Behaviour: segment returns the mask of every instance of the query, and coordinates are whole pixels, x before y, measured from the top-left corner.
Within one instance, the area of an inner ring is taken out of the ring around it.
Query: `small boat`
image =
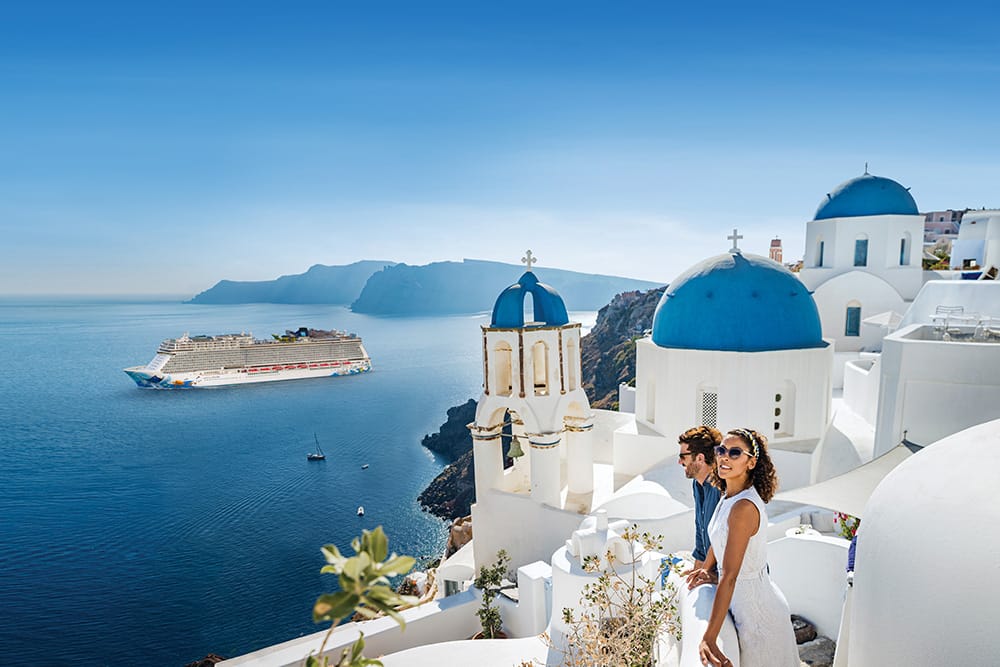
[[[361,469],[367,469],[369,468],[369,464],[366,463],[361,465]]]
[[[307,454],[307,461],[320,461],[325,460],[325,452],[324,454],[318,442],[318,438],[314,432],[314,438],[316,443],[316,447],[317,451],[312,453]]]
[[[359,506],[357,510],[357,516],[361,517],[364,516],[365,511],[363,506]]]

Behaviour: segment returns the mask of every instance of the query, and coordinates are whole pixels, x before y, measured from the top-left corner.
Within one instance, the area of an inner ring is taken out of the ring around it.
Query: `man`
[[[714,465],[714,449],[721,443],[722,435],[717,429],[706,426],[697,426],[686,431],[678,437],[680,449],[678,463],[684,467],[686,477],[693,480],[692,484],[695,506],[695,548],[692,554],[695,561],[694,569],[702,569],[710,544],[708,533],[708,524],[720,499],[721,492],[707,480]],[[721,555],[717,554],[717,558],[721,561]]]

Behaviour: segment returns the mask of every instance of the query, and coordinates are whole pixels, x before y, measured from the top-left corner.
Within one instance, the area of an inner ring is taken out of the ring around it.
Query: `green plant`
[[[639,569],[644,553],[659,551],[661,539],[642,532],[634,525],[621,535],[629,546],[627,559],[619,561],[610,549],[605,555],[606,566],[602,567],[601,559],[596,556],[585,557],[583,564],[585,571],[600,574],[594,582],[585,586],[581,595],[579,613],[564,607],[562,619],[569,629],[566,634],[567,646],[559,649],[564,653],[562,665],[569,667],[582,667],[594,665],[608,665],[634,667],[649,667],[654,664],[656,643],[666,632],[680,640],[680,623],[672,584],[667,583],[664,591],[657,590],[657,582],[670,564],[665,560],[655,578],[648,578],[640,573]]]
[[[845,539],[850,540],[855,536],[860,524],[860,518],[855,517],[845,513],[837,512],[836,515],[837,517],[836,522],[838,526],[840,535]]]
[[[386,613],[405,629],[405,621],[394,608],[415,602],[415,598],[398,594],[392,589],[389,578],[409,572],[415,564],[415,559],[409,556],[388,555],[388,539],[380,525],[372,531],[364,530],[360,538],[354,538],[351,543],[356,555],[351,557],[344,556],[335,545],[326,545],[321,549],[327,563],[320,572],[338,574],[340,591],[321,595],[314,604],[313,617],[315,622],[331,621],[331,626],[324,639],[317,654],[306,657],[306,667],[330,667],[329,657],[323,655],[327,641],[338,624],[355,613],[367,618],[373,618]],[[351,647],[344,649],[334,667],[364,667],[383,664],[378,660],[365,658],[363,652],[365,644],[363,632]]]
[[[482,603],[477,613],[481,624],[483,637],[493,639],[501,632],[502,619],[499,607],[493,603],[499,594],[506,587],[501,583],[508,574],[508,566],[510,562],[510,558],[506,551],[501,549],[497,554],[497,561],[492,565],[482,567],[474,581],[474,586],[482,592]]]

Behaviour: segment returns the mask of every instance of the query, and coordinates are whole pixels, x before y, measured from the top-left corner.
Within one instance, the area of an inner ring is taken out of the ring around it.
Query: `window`
[[[910,262],[910,252],[909,233],[905,233],[900,242],[899,266],[908,266]]]
[[[507,342],[501,342],[496,345],[494,353],[494,366],[496,382],[495,391],[499,396],[510,396],[512,392],[512,348]]]
[[[861,311],[860,306],[848,306],[846,310],[845,336],[856,337],[860,335]]]
[[[854,266],[859,267],[863,267],[867,266],[868,246],[868,238],[857,238],[855,245]]]
[[[774,407],[773,436],[777,438],[791,438],[794,434],[795,386],[789,379],[780,384],[774,395]]]
[[[824,241],[819,241],[818,246],[817,252],[816,267],[823,267],[824,257]]]
[[[701,424],[707,426],[716,427],[718,420],[718,394],[714,391],[703,391],[701,394],[700,409],[701,415]]]
[[[542,341],[538,341],[532,345],[532,359],[534,392],[536,396],[543,396],[548,395],[549,391],[548,386],[548,346]]]

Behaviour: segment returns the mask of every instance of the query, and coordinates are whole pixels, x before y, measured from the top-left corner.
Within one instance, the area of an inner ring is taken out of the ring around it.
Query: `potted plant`
[[[502,590],[515,587],[514,584],[503,585],[503,581],[508,575],[509,556],[505,550],[500,550],[497,554],[497,561],[492,565],[482,567],[474,581],[474,586],[480,590],[482,595],[482,603],[477,613],[483,630],[472,638],[477,639],[486,639],[505,638],[506,636],[502,631],[502,619],[499,606],[493,603]]]
[[[593,665],[620,665],[630,667],[650,667],[655,664],[658,640],[666,634],[673,635],[676,640],[680,640],[680,623],[672,583],[660,590],[657,584],[670,560],[664,561],[660,567],[660,576],[652,578],[641,575],[636,566],[642,562],[643,555],[660,551],[661,537],[642,532],[634,525],[620,536],[628,545],[627,558],[617,559],[613,551],[608,549],[603,559],[593,555],[584,559],[583,570],[599,576],[583,588],[578,610],[567,608],[562,609],[563,620],[569,628],[566,647],[552,646],[563,653],[562,667],[589,667]]]

